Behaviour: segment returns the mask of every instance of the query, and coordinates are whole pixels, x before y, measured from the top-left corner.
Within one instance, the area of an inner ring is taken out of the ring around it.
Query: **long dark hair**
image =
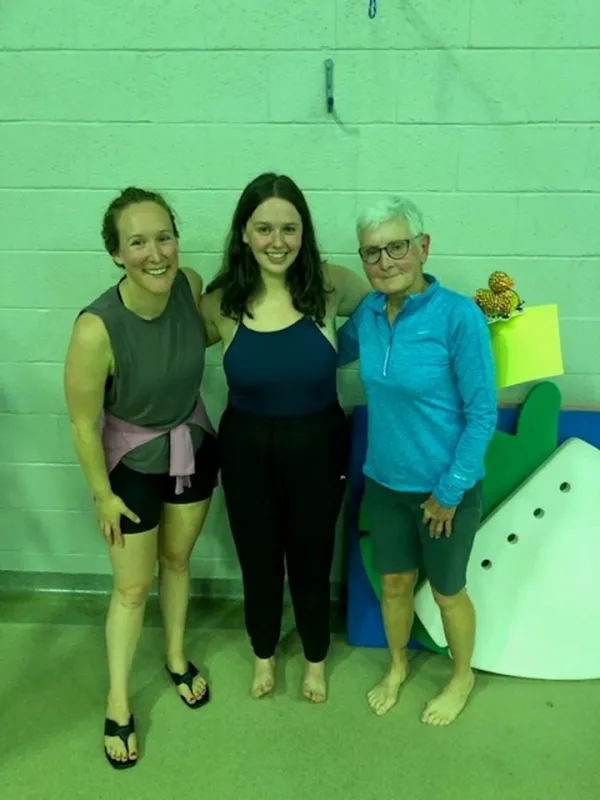
[[[234,212],[230,231],[228,235],[221,269],[206,289],[207,293],[222,289],[221,310],[224,315],[240,321],[244,314],[251,317],[248,306],[261,288],[261,278],[259,268],[249,247],[243,241],[244,228],[257,207],[267,200],[274,197],[284,199],[293,205],[301,217],[303,229],[301,248],[295,260],[286,273],[286,283],[294,306],[299,312],[311,317],[322,327],[326,313],[326,295],[325,278],[311,215],[303,193],[291,178],[273,173],[263,173],[249,183],[243,191]]]

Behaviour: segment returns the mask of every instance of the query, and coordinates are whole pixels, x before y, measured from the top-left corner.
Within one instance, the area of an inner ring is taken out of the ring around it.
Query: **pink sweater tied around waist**
[[[195,457],[189,424],[197,424],[210,434],[217,435],[209,419],[203,401],[199,399],[190,417],[182,423],[168,431],[146,428],[125,421],[105,412],[102,425],[102,441],[109,475],[126,454],[138,447],[163,435],[169,435],[170,443],[170,461],[169,474],[176,479],[175,493],[180,494],[191,485],[191,476],[195,471]]]

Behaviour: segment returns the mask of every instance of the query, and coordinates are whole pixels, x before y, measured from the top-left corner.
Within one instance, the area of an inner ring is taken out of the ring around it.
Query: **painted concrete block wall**
[[[233,206],[243,185],[261,170],[287,171],[307,192],[325,256],[359,271],[353,228],[356,207],[383,192],[404,191],[421,204],[433,239],[431,270],[451,287],[471,294],[495,268],[510,271],[527,303],[559,302],[567,373],[559,382],[567,403],[600,404],[600,6],[596,0],[579,0],[576,15],[566,0],[442,0],[379,0],[376,19],[367,18],[368,0],[230,0],[227,4],[192,1],[74,3],[70,0],[2,4],[0,27],[0,245],[3,266],[0,299],[0,569],[79,573],[107,573],[105,546],[95,528],[89,497],[74,456],[62,393],[62,363],[71,325],[78,310],[119,276],[101,250],[100,221],[105,206],[116,192],[130,183],[163,190],[179,214],[184,265],[197,267],[207,280],[216,269]],[[238,577],[222,497],[217,496],[195,557],[194,572],[209,579]],[[203,391],[215,423],[224,407],[226,392],[218,352],[211,352]],[[334,58],[337,120],[325,112],[323,61]],[[353,369],[340,374],[341,397],[348,408],[362,396]],[[520,398],[525,386],[503,398]]]

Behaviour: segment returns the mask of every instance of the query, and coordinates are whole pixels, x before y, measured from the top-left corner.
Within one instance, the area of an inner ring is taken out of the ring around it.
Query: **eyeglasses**
[[[389,243],[384,247],[376,247],[372,246],[366,247],[361,247],[358,252],[362,260],[366,263],[372,265],[377,264],[381,258],[381,254],[385,251],[390,258],[394,260],[400,260],[406,257],[410,247],[411,242],[419,237],[418,236],[413,239],[406,239],[394,241]]]

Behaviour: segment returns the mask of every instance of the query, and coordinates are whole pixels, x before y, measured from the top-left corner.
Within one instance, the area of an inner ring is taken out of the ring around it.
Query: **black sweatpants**
[[[243,578],[246,626],[256,657],[268,658],[273,655],[280,637],[283,605],[285,566],[299,635],[308,661],[320,662],[326,657],[330,639],[330,577],[334,548],[336,523],[343,499],[349,450],[349,426],[342,408],[336,407],[295,419],[274,419],[248,414],[228,407],[221,420],[218,437],[222,484],[231,527]]]

